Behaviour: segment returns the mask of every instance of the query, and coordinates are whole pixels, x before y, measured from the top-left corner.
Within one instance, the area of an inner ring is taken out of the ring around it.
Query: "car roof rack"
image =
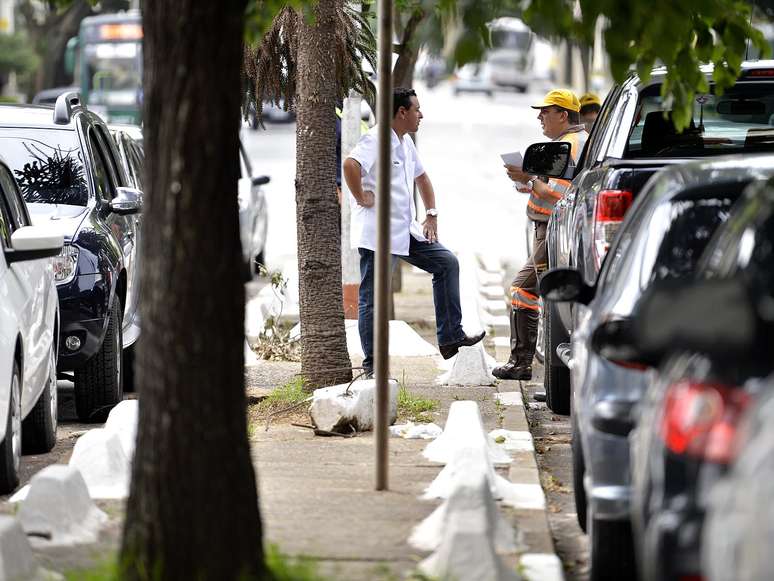
[[[62,125],[66,125],[70,123],[72,116],[75,110],[83,108],[80,95],[78,92],[67,92],[59,96],[56,101],[54,107],[54,115],[53,120],[55,124]]]

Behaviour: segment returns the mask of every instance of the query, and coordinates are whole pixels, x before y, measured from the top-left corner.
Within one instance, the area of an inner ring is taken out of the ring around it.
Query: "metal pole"
[[[376,203],[377,209],[377,246],[375,258],[374,368],[376,385],[375,418],[376,464],[376,490],[388,490],[388,430],[389,316],[390,267],[391,257],[390,239],[391,171],[391,156],[392,70],[392,0],[378,0],[378,92],[377,109],[378,131],[378,154]]]

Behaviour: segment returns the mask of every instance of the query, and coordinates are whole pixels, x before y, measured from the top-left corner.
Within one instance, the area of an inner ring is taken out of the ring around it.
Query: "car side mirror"
[[[571,143],[560,141],[543,142],[530,145],[525,152],[522,169],[526,173],[542,176],[560,178],[565,177],[566,172],[571,160]]]
[[[661,359],[674,350],[695,351],[722,358],[732,358],[744,353],[754,347],[761,328],[749,291],[740,279],[728,279],[688,280],[668,280],[657,283],[645,292],[636,306],[633,330],[639,349]]]
[[[16,229],[11,236],[11,249],[5,251],[6,262],[10,263],[47,258],[59,255],[62,251],[64,239],[62,234],[52,233],[49,229],[39,226],[27,226]]]
[[[124,187],[118,187],[116,196],[110,201],[110,208],[112,212],[121,215],[128,215],[140,212],[142,208],[142,199],[143,195],[141,191],[134,188]]]
[[[633,320],[629,318],[607,320],[599,325],[593,332],[591,338],[591,349],[601,356],[620,365],[636,369],[643,369],[650,366],[654,366],[657,362],[653,360],[640,349],[633,331]]]
[[[543,274],[539,281],[539,293],[544,299],[554,302],[578,302],[582,304],[589,304],[593,298],[595,293],[595,289],[584,282],[581,273],[575,269],[559,268],[554,268]]]
[[[255,186],[259,186],[264,185],[269,183],[271,178],[268,176],[262,176],[252,177],[252,184]]]

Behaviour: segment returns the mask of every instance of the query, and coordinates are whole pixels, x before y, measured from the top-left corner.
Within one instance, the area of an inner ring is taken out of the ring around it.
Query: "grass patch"
[[[257,404],[258,411],[268,413],[296,404],[298,404],[310,397],[310,393],[306,389],[306,379],[301,376],[296,376],[285,384],[276,388],[264,399]]]
[[[273,581],[331,581],[326,577],[322,576],[318,571],[318,566],[316,560],[312,558],[303,556],[297,557],[290,557],[281,553],[276,545],[270,545],[266,551],[265,560]]]
[[[437,400],[426,398],[413,394],[401,383],[399,387],[397,400],[398,410],[398,416],[403,419],[412,421],[423,422],[431,422],[433,419],[431,413],[437,409],[439,404]]]
[[[92,567],[69,570],[64,572],[64,577],[66,581],[114,581],[119,579],[119,569],[116,556],[114,555],[101,561]]]

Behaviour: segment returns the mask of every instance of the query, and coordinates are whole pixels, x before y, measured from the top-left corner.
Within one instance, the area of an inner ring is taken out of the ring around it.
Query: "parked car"
[[[638,412],[640,420],[632,438],[633,520],[643,577],[647,580],[674,580],[699,577],[707,573],[701,568],[702,534],[706,508],[714,488],[738,453],[748,446],[737,438],[742,416],[757,407],[756,398],[763,378],[774,372],[774,314],[768,306],[774,298],[774,179],[774,156],[764,156],[737,163],[755,178],[770,177],[751,186],[708,246],[692,279],[656,285],[642,300],[633,323],[635,346],[631,349],[634,359],[661,362]],[[719,187],[726,176],[716,172],[709,187]]]
[[[735,447],[738,452],[727,473],[707,496],[707,514],[703,534],[701,567],[704,579],[712,581],[756,581],[771,578],[771,547],[774,542],[774,517],[770,510],[774,483],[774,376],[758,385],[759,395],[741,422]]]
[[[137,215],[142,205],[142,193],[136,189],[122,185],[128,183],[115,145],[104,122],[82,106],[78,94],[68,93],[59,97],[54,108],[6,105],[0,107],[0,153],[5,157],[20,187],[34,224],[53,228],[65,237],[62,253],[54,259],[54,270],[59,299],[60,314],[58,371],[65,377],[74,379],[77,416],[84,421],[101,421],[109,409],[122,400],[124,377],[122,350],[137,340],[139,332],[136,316],[138,301]]]
[[[34,95],[32,100],[32,104],[41,105],[53,105],[59,96],[63,94],[78,91],[78,87],[66,86],[62,87],[55,87],[42,90]]]
[[[488,26],[490,30],[492,46],[487,55],[486,63],[491,75],[491,82],[498,87],[506,87],[514,89],[519,92],[526,92],[534,76],[534,56],[533,52],[535,35],[520,19],[512,17],[503,17],[490,22]]]
[[[468,92],[473,93],[482,93],[489,97],[494,97],[495,87],[491,80],[491,75],[486,63],[469,63],[457,70],[451,81],[452,90],[454,95],[458,96],[462,93]]]
[[[270,182],[269,176],[254,176],[252,166],[243,145],[240,140],[240,177],[238,187],[239,219],[240,225],[240,237],[246,269],[246,275],[249,279],[265,262],[265,249],[268,225],[267,206],[265,194],[261,186]]]
[[[648,385],[647,367],[627,361],[625,340],[637,301],[644,291],[661,281],[685,278],[693,274],[699,259],[716,228],[726,220],[732,206],[752,179],[774,175],[774,155],[705,160],[674,166],[656,175],[643,190],[627,216],[594,285],[587,285],[579,271],[572,269],[552,269],[541,278],[540,290],[544,300],[576,301],[575,322],[571,346],[573,355],[571,372],[573,479],[579,523],[590,535],[591,580],[633,578],[634,560],[630,520],[629,433],[635,423],[636,411]],[[645,420],[646,430],[653,426]]]
[[[64,237],[51,229],[33,225],[10,169],[4,162],[0,162],[0,280],[2,303],[0,310],[0,494],[7,494],[18,486],[22,451],[29,453],[46,453],[56,444],[57,408],[56,368],[59,318],[59,308],[51,260],[44,260],[61,252]]]
[[[656,69],[646,84],[635,75],[610,91],[581,157],[570,189],[556,205],[548,224],[547,241],[549,267],[569,267],[578,269],[587,285],[593,284],[606,253],[628,209],[652,175],[665,166],[683,163],[689,159],[728,154],[743,154],[774,150],[774,131],[769,124],[774,108],[774,61],[744,62],[741,76],[735,86],[718,96],[712,91],[712,67],[703,68],[710,84],[710,93],[695,97],[693,120],[683,133],[677,132],[660,94],[666,70]],[[545,362],[544,380],[549,407],[557,413],[570,413],[569,363],[574,356],[568,346],[574,323],[574,304],[549,304],[544,312]]]

